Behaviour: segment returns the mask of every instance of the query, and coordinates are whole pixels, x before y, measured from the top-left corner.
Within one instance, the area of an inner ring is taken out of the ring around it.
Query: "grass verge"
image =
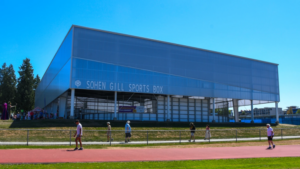
[[[10,169],[12,168],[16,169],[20,168],[25,169],[33,169],[31,168],[40,169],[46,169],[53,168],[57,169],[72,168],[85,168],[89,169],[91,168],[112,169],[110,168],[119,169],[153,169],[160,168],[171,169],[198,168],[223,169],[231,168],[229,169],[255,169],[259,168],[270,169],[286,169],[299,168],[300,164],[300,157],[288,157],[286,158],[264,158],[242,159],[232,159],[212,160],[190,161],[179,161],[157,162],[125,162],[103,163],[68,163],[46,164],[23,164],[11,165],[7,164],[3,165],[0,165],[0,168],[6,169]]]

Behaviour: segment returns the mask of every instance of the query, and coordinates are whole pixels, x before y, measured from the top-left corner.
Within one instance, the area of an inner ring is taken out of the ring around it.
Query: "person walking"
[[[195,131],[196,129],[194,124],[192,123],[190,123],[190,127],[191,137],[189,141],[190,143],[193,138],[194,141],[192,142],[195,142],[195,135],[194,137]]]
[[[31,112],[30,114],[31,120],[34,120],[34,112]]]
[[[274,133],[272,128],[270,124],[267,124],[267,131],[268,141],[269,147],[266,149],[272,149],[271,146],[272,143],[273,149],[275,148],[275,144],[273,143],[273,139]]]
[[[108,125],[107,132],[107,142],[111,141],[109,140],[113,141],[113,138],[111,136],[111,127],[110,122],[107,122],[107,127]]]
[[[211,136],[210,129],[209,125],[207,123],[206,128],[205,139],[203,140],[210,139]]]
[[[130,121],[127,121],[125,127],[125,143],[126,143],[130,142],[131,134],[131,130]]]
[[[20,113],[18,111],[16,118],[17,121],[19,121],[21,117]]]
[[[77,126],[77,130],[75,134],[74,133],[74,137],[76,136],[75,140],[76,146],[77,147],[73,150],[83,150],[82,145],[81,136],[82,138],[83,131],[81,123],[80,124],[79,120],[76,120],[75,123]],[[78,149],[78,141],[80,144],[80,149]]]

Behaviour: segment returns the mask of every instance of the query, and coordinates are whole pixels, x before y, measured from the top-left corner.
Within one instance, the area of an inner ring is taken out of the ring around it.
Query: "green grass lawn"
[[[21,142],[27,141],[27,134],[29,135],[28,140],[38,142],[42,141],[47,142],[68,142],[70,139],[70,131],[72,136],[74,135],[76,127],[74,123],[69,120],[64,121],[39,120],[23,122],[21,121],[15,122],[8,120],[10,121],[0,121],[0,142],[12,141]],[[136,127],[132,123],[132,140],[137,141],[146,141],[148,136],[148,141],[173,140],[184,140],[189,139],[190,135],[189,128],[187,122],[187,127]],[[214,127],[212,124],[211,129],[212,139],[235,138],[237,133],[237,138],[258,137],[264,137],[266,133],[266,127]],[[106,128],[105,124],[96,124],[98,121],[85,121],[85,125],[83,127],[84,135],[82,139],[84,141],[106,141]],[[282,131],[282,136],[291,136],[300,135],[300,130],[299,126],[289,125],[280,125],[273,128],[276,135],[280,136]],[[124,127],[114,127],[112,121],[112,136],[115,141],[124,141]],[[205,128],[201,127],[196,127],[197,130],[195,134],[195,139],[203,139],[205,135]],[[43,126],[44,121],[46,126],[53,122],[54,127],[33,127],[26,128],[25,126],[31,123],[35,125]],[[74,124],[74,127],[63,127],[59,126],[61,122],[67,122],[69,126]],[[19,125],[24,127],[21,128],[15,127]],[[88,127],[91,126],[104,126],[102,127]],[[32,129],[27,133],[26,129]],[[14,130],[10,130],[12,125]],[[46,130],[36,130],[38,129],[48,129]],[[287,128],[283,130],[279,128]],[[157,130],[155,131],[149,131],[151,130]]]
[[[260,168],[267,169],[293,169],[299,168],[300,164],[300,157],[292,157],[294,158],[288,157],[290,158],[265,158],[243,159],[233,159],[211,160],[189,161],[180,161],[158,162],[123,162],[101,163],[68,163],[46,164],[25,164],[11,165],[7,164],[3,165],[0,165],[0,168],[5,169],[16,169],[20,168],[25,169],[33,169],[31,168],[40,169],[48,169],[52,168],[59,169],[71,168],[90,169],[98,168],[105,169],[152,169],[160,168],[171,169],[187,169],[194,168],[217,169],[256,169]]]

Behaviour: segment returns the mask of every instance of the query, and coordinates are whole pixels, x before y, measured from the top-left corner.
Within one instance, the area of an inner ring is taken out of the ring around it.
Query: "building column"
[[[170,121],[170,95],[167,95],[167,121]]]
[[[213,114],[213,118],[212,122],[215,123],[215,98],[213,98],[213,108],[212,112]]]
[[[59,118],[67,118],[65,117],[66,105],[66,98],[64,97],[60,97],[59,100],[59,116],[58,114]]]
[[[253,104],[253,100],[251,100],[251,123],[254,123],[254,117]]]
[[[276,123],[279,124],[279,117],[278,106],[278,102],[275,102],[275,107],[276,119]]]
[[[70,119],[74,119],[74,109],[75,95],[75,89],[71,89],[71,104],[70,115]]]
[[[233,101],[233,107],[235,119],[235,122],[239,122],[239,118],[238,105],[238,100],[236,99],[231,100]]]
[[[114,100],[114,120],[117,120],[117,91],[115,91]]]

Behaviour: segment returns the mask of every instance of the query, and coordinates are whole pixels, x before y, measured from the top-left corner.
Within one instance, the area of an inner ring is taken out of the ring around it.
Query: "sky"
[[[17,72],[24,58],[29,58],[34,68],[34,74],[42,77],[57,50],[68,31],[73,24],[88,27],[122,33],[154,39],[227,53],[279,64],[280,101],[278,106],[284,108],[293,105],[300,106],[300,91],[299,87],[300,81],[300,4],[300,0],[253,0],[249,1],[243,0],[145,0],[90,0],[80,1],[76,0],[28,1],[0,0],[0,64],[12,64]],[[254,107],[274,107],[275,103],[256,106]]]

